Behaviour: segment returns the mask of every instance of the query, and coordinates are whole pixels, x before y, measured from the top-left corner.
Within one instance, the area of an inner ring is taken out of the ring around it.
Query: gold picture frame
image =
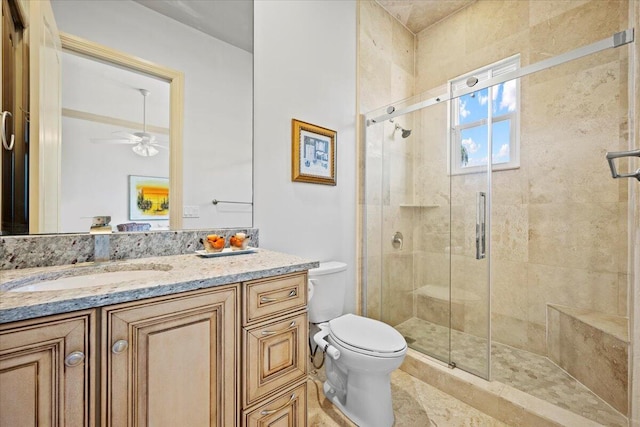
[[[337,183],[336,176],[336,146],[337,132],[329,129],[294,119],[292,119],[292,181],[299,182],[304,182],[336,186]]]

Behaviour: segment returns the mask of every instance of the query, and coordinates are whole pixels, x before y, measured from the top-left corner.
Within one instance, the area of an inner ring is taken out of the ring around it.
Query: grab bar
[[[476,259],[480,260],[486,257],[486,192],[478,192],[476,195]]]
[[[635,178],[640,182],[640,168],[633,173],[618,174],[614,163],[614,159],[618,158],[627,157],[640,157],[640,149],[636,150],[625,151],[615,152],[607,152],[606,156],[611,172],[613,178]]]

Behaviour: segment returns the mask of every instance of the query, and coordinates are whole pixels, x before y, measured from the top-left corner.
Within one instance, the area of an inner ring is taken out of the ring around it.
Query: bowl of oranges
[[[225,238],[216,234],[207,235],[206,239],[203,239],[202,242],[204,245],[206,252],[220,252],[224,249],[225,245]]]
[[[231,250],[235,251],[239,250],[243,250],[247,249],[250,239],[245,233],[237,233],[230,237],[229,241]]]

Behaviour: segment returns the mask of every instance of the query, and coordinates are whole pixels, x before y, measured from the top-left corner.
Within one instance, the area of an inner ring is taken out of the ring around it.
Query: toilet
[[[321,330],[314,334],[314,340],[325,353],[325,369],[327,378],[323,387],[324,395],[349,418],[356,424],[363,427],[391,427],[394,423],[390,382],[390,374],[401,365],[407,352],[407,344],[402,335],[392,327],[382,322],[353,314],[343,314],[344,297],[346,289],[346,264],[338,262],[327,262],[314,269],[309,270],[309,302],[308,306],[309,322]]]

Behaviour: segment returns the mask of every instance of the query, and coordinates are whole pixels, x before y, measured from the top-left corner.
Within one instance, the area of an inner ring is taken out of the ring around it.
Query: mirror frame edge
[[[182,144],[184,120],[184,73],[85,39],[70,34],[59,32],[62,45],[62,49],[120,66],[159,78],[168,82],[170,86],[169,149],[169,200],[170,210],[169,223],[169,228],[173,231],[182,229],[182,218],[183,200],[182,196],[183,174],[183,149]]]

